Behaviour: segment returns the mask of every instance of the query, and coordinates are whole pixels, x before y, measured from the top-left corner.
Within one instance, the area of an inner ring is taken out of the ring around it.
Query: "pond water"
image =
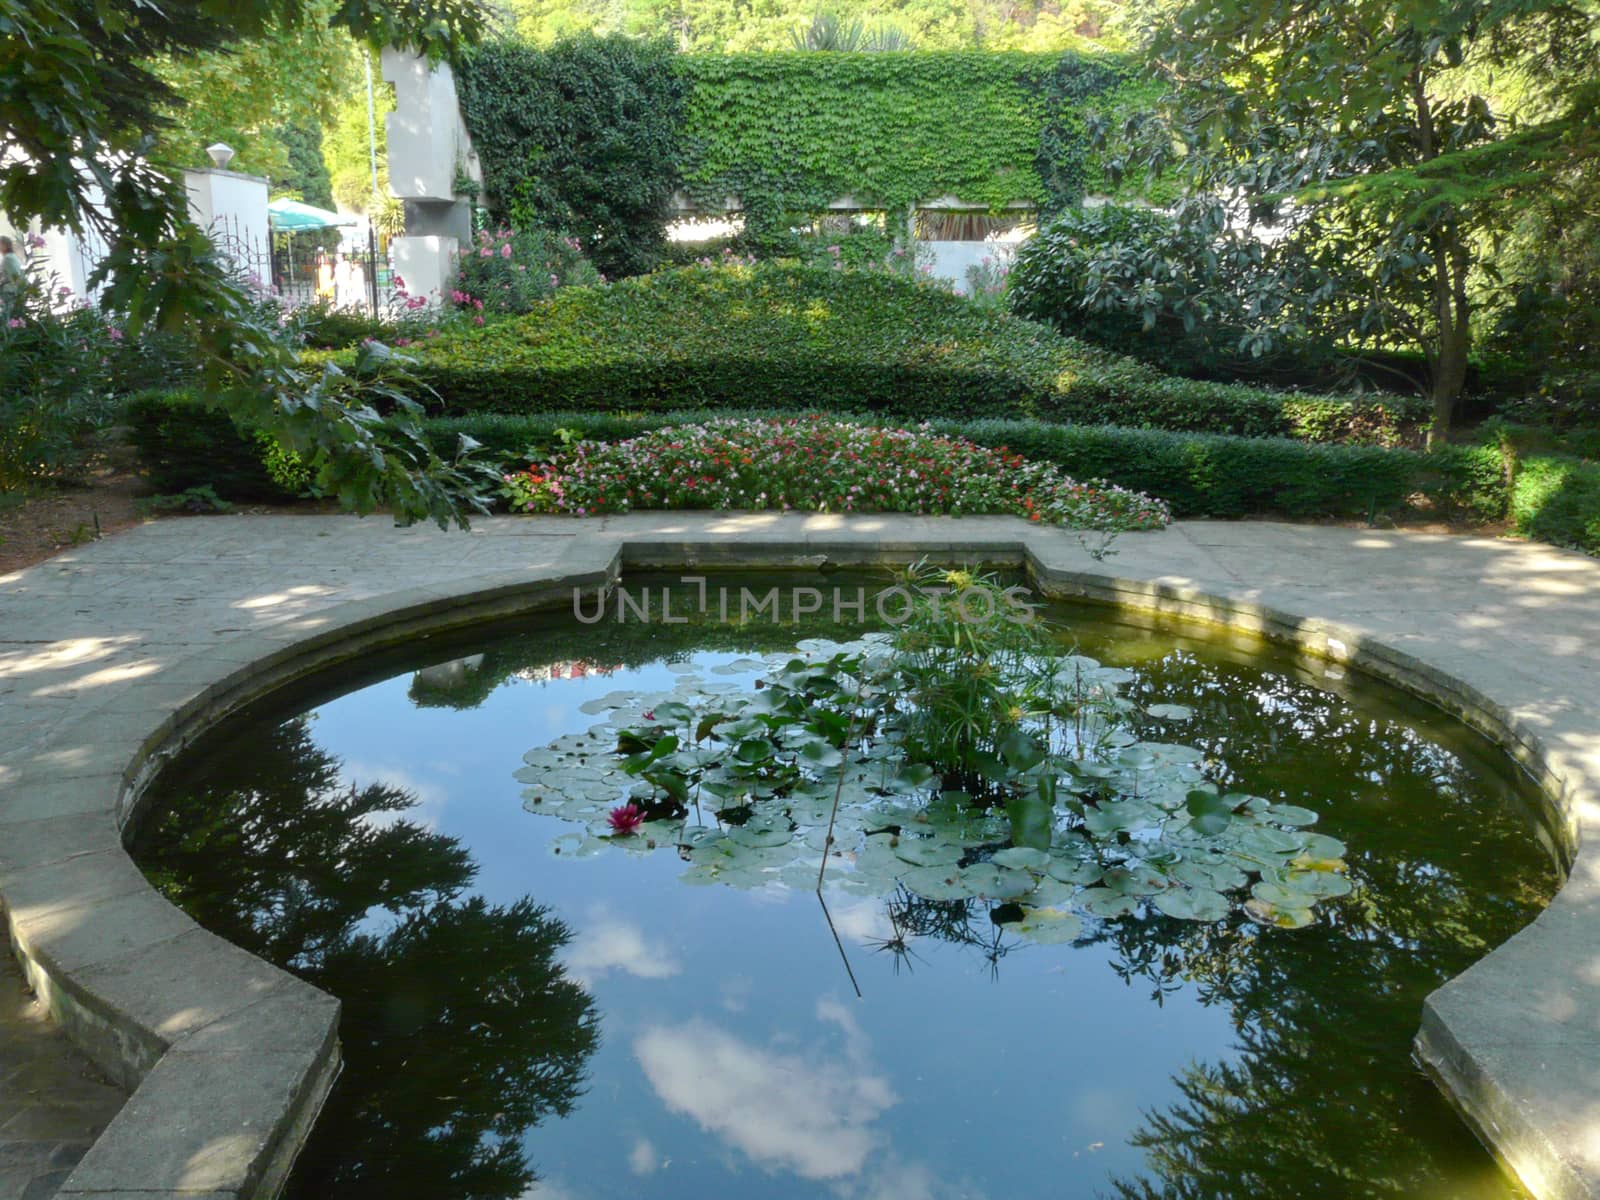
[[[1027,1196],[1504,1198],[1521,1195],[1408,1058],[1424,996],[1530,921],[1559,885],[1559,870],[1527,789],[1492,747],[1419,703],[1329,666],[1214,633],[1110,623],[1104,610],[1055,605],[1049,613],[1079,654],[1131,672],[1114,678],[1140,744],[1184,744],[1215,790],[1316,812],[1315,834],[1343,843],[1343,859],[1303,928],[1278,928],[1230,897],[1226,912],[1170,917],[1124,875],[1128,902],[1086,909],[1071,870],[1035,870],[1019,903],[1007,888],[1028,870],[986,862],[1006,840],[1003,814],[974,819],[959,860],[899,858],[921,829],[902,811],[887,833],[845,799],[823,904],[812,886],[824,834],[802,819],[788,841],[746,812],[724,859],[676,843],[716,837],[717,819],[698,806],[710,834],[651,820],[636,834],[606,837],[615,784],[563,775],[562,741],[607,720],[591,765],[603,763],[634,692],[656,707],[702,682],[716,695],[751,694],[804,638],[855,639],[860,627],[637,623],[551,617],[411,647],[224,725],[162,776],[134,853],[154,883],[208,927],[342,998],[345,1070],[289,1185],[292,1197],[789,1198],[944,1200]],[[983,879],[986,898],[941,892],[944,880]],[[831,808],[825,789],[811,789],[812,822]]]

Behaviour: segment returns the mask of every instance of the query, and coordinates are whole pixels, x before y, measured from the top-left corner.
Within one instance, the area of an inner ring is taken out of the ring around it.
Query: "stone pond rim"
[[[570,602],[570,588],[603,586],[624,568],[723,568],[902,562],[921,556],[1027,566],[1040,591],[1225,624],[1353,664],[1435,702],[1498,742],[1537,779],[1572,866],[1563,889],[1532,924],[1427,999],[1415,1053],[1473,1127],[1538,1199],[1600,1197],[1600,845],[1591,833],[1600,781],[1600,562],[1542,546],[1484,539],[1258,523],[1181,523],[1159,533],[1122,535],[1115,558],[1096,563],[1070,533],[1010,519],[652,513],[592,520],[500,517],[467,534],[395,529],[341,517],[246,517],[156,523],[0,578],[0,889],[16,953],[50,1011],[99,1065],[132,1090],[131,1098],[63,1185],[60,1196],[270,1197],[281,1184],[337,1071],[337,1001],[199,928],[152,890],[121,846],[147,781],[206,726],[292,680],[419,634]]]

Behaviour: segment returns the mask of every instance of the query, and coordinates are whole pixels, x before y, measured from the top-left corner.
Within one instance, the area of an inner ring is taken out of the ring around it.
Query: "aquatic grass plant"
[[[1294,928],[1312,923],[1317,905],[1350,892],[1340,841],[1311,831],[1316,811],[1218,787],[1219,766],[1193,747],[1157,739],[1192,716],[1182,704],[1134,704],[1120,692],[1130,673],[1060,649],[1043,626],[1020,615],[995,579],[921,567],[906,579],[919,596],[911,618],[893,632],[871,633],[848,643],[808,638],[792,653],[671,666],[679,681],[668,692],[613,692],[582,706],[606,722],[526,753],[524,807],[585,825],[586,831],[556,840],[552,852],[576,858],[618,847],[640,854],[672,845],[689,864],[685,882],[812,890],[825,877],[846,894],[888,895],[899,888],[931,902],[980,898],[1010,904],[1008,924],[1035,941],[1075,941],[1087,920],[1106,920],[1145,911],[1201,922],[1221,921],[1239,912],[1263,924]],[[645,819],[625,831],[607,818],[625,800]]]
[[[585,515],[644,509],[729,509],[942,514],[1012,514],[1042,523],[1110,533],[1161,528],[1171,520],[1167,505],[1144,494],[1099,482],[1074,480],[1052,464],[1028,460],[1004,447],[983,447],[963,438],[932,433],[926,425],[913,429],[877,427],[816,416],[803,418],[715,419],[694,426],[672,426],[614,443],[578,442],[506,480],[507,495],[515,511]]]

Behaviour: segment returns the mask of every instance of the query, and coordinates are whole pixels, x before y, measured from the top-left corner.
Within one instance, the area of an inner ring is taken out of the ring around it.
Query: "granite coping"
[[[1600,562],[1547,547],[1501,540],[1264,523],[1181,523],[1159,533],[1123,536],[1112,559],[1095,560],[1072,533],[1001,518],[669,513],[595,519],[495,518],[459,534],[338,517],[223,517],[156,522],[0,578],[0,903],[27,979],[67,1034],[132,1095],[63,1184],[61,1196],[271,1196],[280,1188],[338,1070],[337,1001],[199,928],[150,889],[122,846],[140,816],[140,796],[161,765],[217,720],[299,677],[427,632],[570,603],[573,591],[607,587],[624,569],[881,563],[922,557],[1026,566],[1041,591],[1241,627],[1365,669],[1432,700],[1501,743],[1540,783],[1572,868],[1562,891],[1531,925],[1426,1000],[1415,1053],[1473,1127],[1537,1198],[1600,1197],[1600,849],[1590,833],[1600,781]]]

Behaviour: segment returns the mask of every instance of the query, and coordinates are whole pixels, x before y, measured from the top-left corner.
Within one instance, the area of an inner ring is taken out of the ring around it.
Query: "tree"
[[[581,1097],[586,1064],[598,1042],[598,1016],[584,988],[568,979],[556,955],[569,939],[566,925],[527,898],[499,906],[465,893],[477,872],[467,848],[406,818],[418,797],[380,782],[361,787],[342,781],[343,763],[314,743],[310,718],[300,717],[261,731],[234,747],[202,775],[165,781],[158,815],[140,831],[135,853],[157,888],[209,929],[340,998],[343,1073],[299,1160],[287,1194],[297,1197],[449,1196],[463,1200],[518,1200],[538,1178],[521,1142],[526,1131],[550,1115],[565,1116]]]
[[[1334,5],[1292,0],[1191,0],[1147,11],[1143,36],[1149,54],[1172,84],[1166,99],[1132,128],[1125,164],[1178,172],[1186,191],[1175,211],[1181,226],[1204,233],[1219,257],[1243,259],[1252,267],[1239,294],[1190,297],[1191,306],[1249,322],[1240,348],[1257,354],[1312,330],[1363,344],[1405,344],[1421,349],[1428,362],[1436,438],[1446,434],[1465,380],[1473,333],[1472,278],[1491,267],[1484,254],[1524,200],[1553,175],[1596,151],[1597,8],[1590,0],[1352,0]],[[1108,285],[1097,304],[1138,310],[1163,303],[1160,283],[1172,269],[1163,246],[1148,246],[1137,278]],[[1494,74],[1533,66],[1543,73],[1535,101],[1514,109],[1490,90]]]
[[[288,174],[290,151],[280,132],[284,124],[319,121],[329,115],[332,99],[354,89],[357,77],[351,69],[350,36],[327,23],[334,7],[331,0],[312,0],[299,14],[273,20],[259,35],[199,55],[168,55],[151,66],[182,101],[170,110],[170,123],[159,131],[154,157],[181,167],[207,166],[204,147],[220,140],[236,150],[233,168],[279,180]]]
[[[294,23],[306,9],[300,0],[177,0],[160,6],[133,0],[0,0],[0,208],[17,220],[98,232],[110,249],[96,275],[106,286],[103,302],[121,312],[126,329],[182,331],[199,353],[208,402],[273,437],[314,466],[317,487],[360,512],[386,505],[402,521],[430,518],[443,525],[484,509],[498,478],[465,440],[453,460],[439,457],[415,425],[419,406],[394,390],[379,398],[393,407],[391,417],[380,416],[370,394],[334,368],[316,373],[301,366],[296,351],[190,218],[185,192],[159,154],[158,137],[170,128],[181,97],[160,74],[159,65],[220,52]],[[450,58],[483,35],[489,16],[478,0],[344,0],[326,22],[373,46],[407,44],[432,58]]]

